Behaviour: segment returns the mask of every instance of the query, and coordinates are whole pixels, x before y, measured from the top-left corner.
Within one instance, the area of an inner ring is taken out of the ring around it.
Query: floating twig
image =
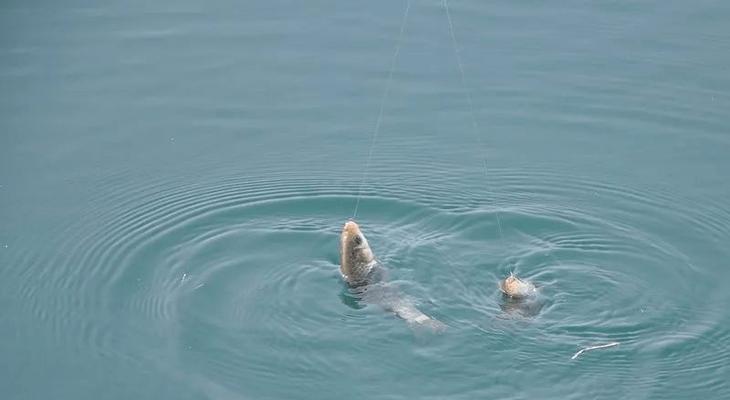
[[[601,345],[591,346],[585,348],[580,350],[574,354],[571,358],[571,360],[575,359],[584,352],[592,350],[605,348],[612,347],[619,345],[619,342],[612,342],[610,343]]]

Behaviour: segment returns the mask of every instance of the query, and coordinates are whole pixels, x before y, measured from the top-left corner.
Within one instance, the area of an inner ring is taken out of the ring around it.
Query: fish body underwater
[[[438,332],[442,331],[447,327],[443,323],[421,312],[411,301],[403,296],[394,285],[388,283],[385,279],[385,268],[376,258],[367,240],[355,221],[347,221],[344,226],[340,238],[340,271],[343,279],[358,298],[367,303],[377,304],[381,306],[387,311],[391,312],[407,322],[412,328],[425,327]]]

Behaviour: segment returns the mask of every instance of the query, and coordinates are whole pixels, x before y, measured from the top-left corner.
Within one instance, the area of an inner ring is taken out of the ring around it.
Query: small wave
[[[638,376],[652,358],[665,357],[646,378],[671,371],[671,362],[683,357],[698,372],[718,368],[730,349],[719,344],[727,335],[715,306],[703,314],[685,301],[698,293],[691,279],[705,270],[682,245],[664,235],[667,228],[681,226],[703,238],[727,238],[727,208],[710,202],[696,203],[661,190],[639,190],[533,170],[490,170],[490,190],[436,163],[431,170],[421,170],[407,186],[385,168],[361,192],[360,221],[377,255],[388,266],[391,280],[424,311],[449,325],[448,331],[429,348],[401,359],[386,359],[400,338],[413,337],[407,326],[376,307],[352,308],[342,296],[343,286],[338,274],[337,238],[342,222],[351,215],[360,183],[342,179],[294,179],[283,175],[178,181],[149,180],[137,187],[132,179],[115,179],[94,197],[76,223],[64,227],[50,247],[63,256],[51,258],[18,251],[10,262],[28,267],[18,271],[18,294],[31,314],[51,327],[59,342],[76,349],[93,348],[97,357],[118,357],[132,364],[141,362],[128,351],[146,352],[131,337],[163,345],[156,367],[166,371],[180,371],[217,387],[235,390],[253,382],[270,385],[282,372],[311,385],[311,370],[322,379],[335,379],[334,371],[351,367],[349,359],[353,346],[364,353],[383,357],[390,371],[420,363],[451,373],[460,360],[479,365],[478,355],[489,350],[491,363],[552,365],[552,373],[605,373],[607,366],[589,363],[599,357],[621,371],[610,379],[633,381],[636,387],[648,387]],[[497,282],[512,271],[536,283],[543,297],[535,313],[513,315],[498,293]],[[580,372],[567,362],[578,347],[610,341],[622,343],[617,349],[583,356]],[[727,294],[714,288],[709,303],[727,304]],[[478,387],[478,373],[459,383],[465,391]],[[429,180],[428,174],[439,174],[445,179]],[[509,379],[498,371],[494,379]],[[44,293],[54,293],[53,303]],[[720,385],[714,378],[707,385]]]

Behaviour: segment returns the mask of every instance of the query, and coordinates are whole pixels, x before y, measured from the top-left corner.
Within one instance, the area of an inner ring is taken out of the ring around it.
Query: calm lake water
[[[436,399],[730,398],[730,248],[730,3],[725,1],[499,2],[456,0],[449,2],[455,45],[441,0],[406,1],[129,1],[110,4],[72,0],[51,2],[4,1],[0,8],[0,351],[0,397],[7,399]],[[441,335],[416,329],[373,304],[357,301],[339,276],[338,234],[353,211],[360,191],[357,219],[400,293],[449,327]],[[496,284],[512,271],[539,286],[539,304],[529,309],[504,301]],[[619,346],[572,355],[580,348],[611,342]]]

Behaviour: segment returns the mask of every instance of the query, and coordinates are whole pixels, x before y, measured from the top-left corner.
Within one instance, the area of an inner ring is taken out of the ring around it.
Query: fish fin
[[[441,333],[445,331],[447,327],[447,325],[440,321],[430,317],[424,314],[422,314],[417,317],[408,321],[410,326],[414,329],[426,328],[432,332],[437,333]]]

